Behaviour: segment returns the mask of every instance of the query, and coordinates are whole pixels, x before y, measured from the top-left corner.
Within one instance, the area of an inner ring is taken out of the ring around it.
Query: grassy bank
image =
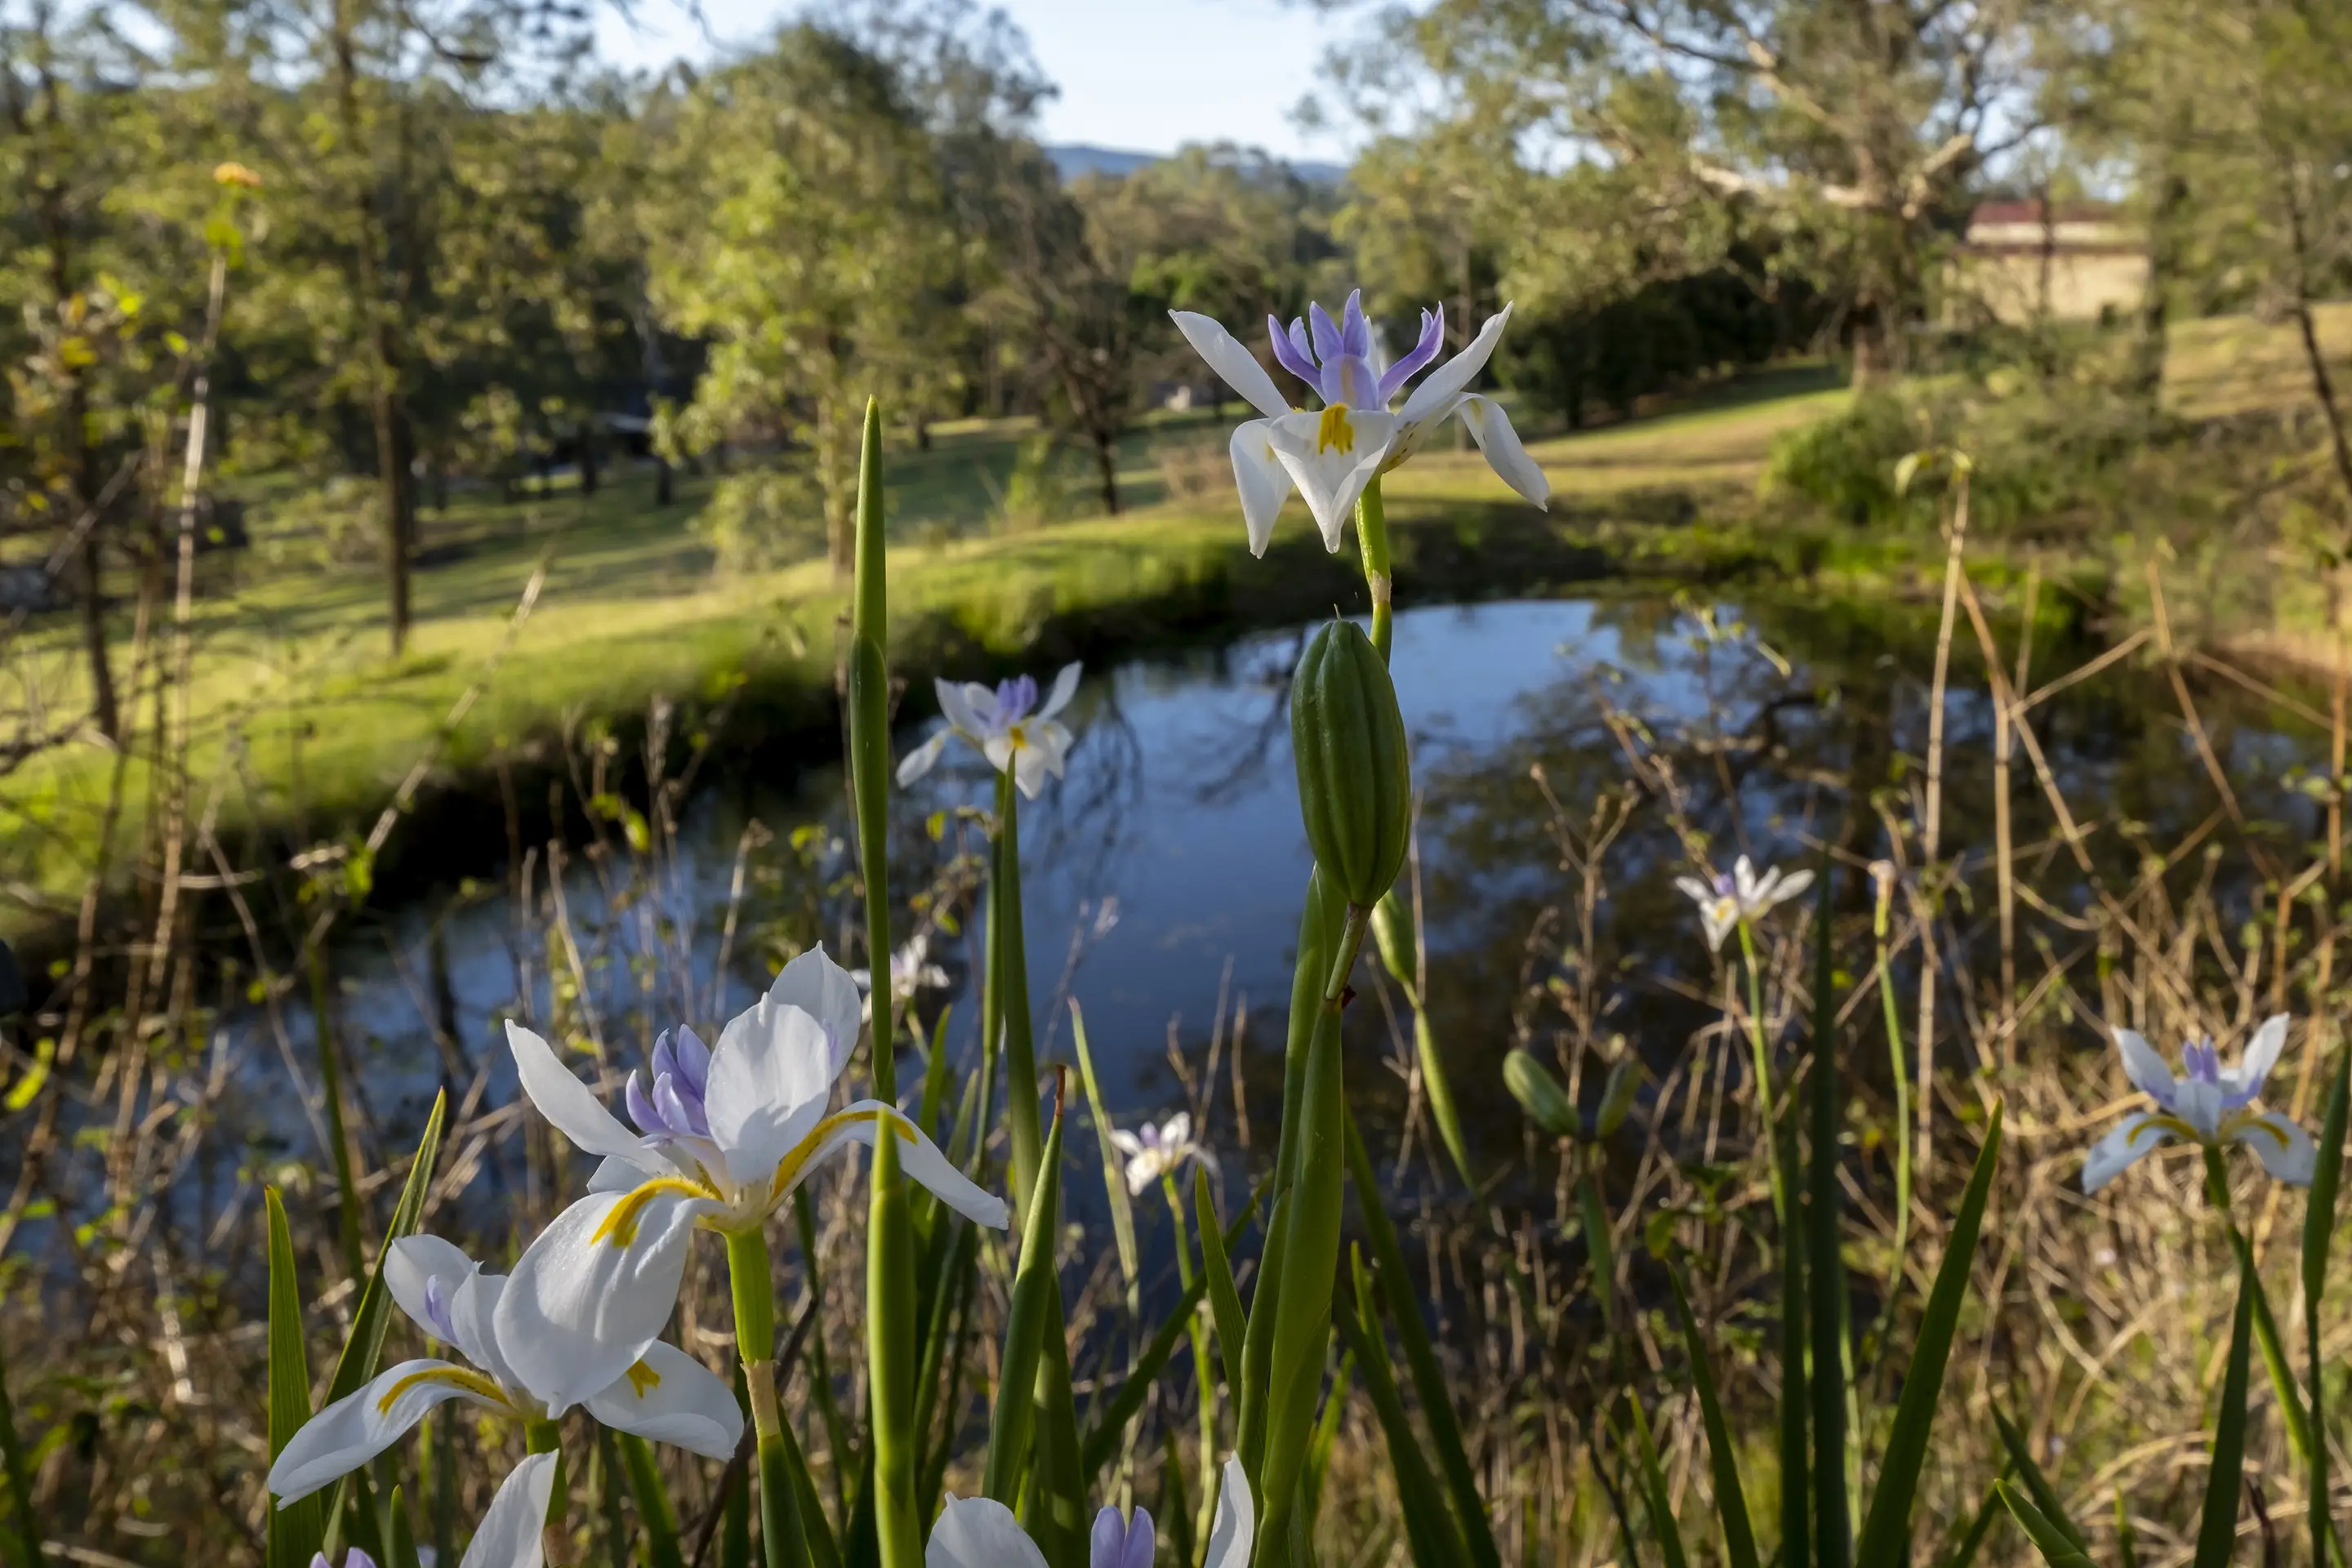
[[[487,490],[460,495],[425,519],[408,650],[386,658],[382,582],[365,562],[336,563],[313,537],[317,508],[257,505],[254,548],[206,557],[194,622],[193,749],[197,803],[225,841],[260,835],[281,854],[365,827],[422,758],[434,761],[407,841],[450,816],[482,815],[495,765],[529,769],[570,726],[628,723],[661,697],[698,710],[735,693],[730,742],[787,763],[796,742],[831,731],[837,588],[821,560],[720,576],[695,525],[715,480],[682,475],[671,504],[656,506],[649,471],[615,472],[593,497],[562,486],[504,502]],[[924,678],[1139,650],[1362,606],[1353,564],[1325,555],[1300,505],[1287,508],[1270,561],[1251,562],[1228,490],[1213,483],[1225,423],[1199,416],[1150,424],[1122,450],[1123,515],[1013,525],[1004,505],[1025,427],[1015,424],[948,426],[891,458],[896,660],[925,708]],[[1387,481],[1402,597],[1411,600],[1733,582],[1885,605],[1933,593],[1943,547],[1931,534],[1842,528],[1755,499],[1774,439],[1838,409],[1848,395],[1823,367],[1797,366],[1745,378],[1672,409],[1593,431],[1538,435],[1529,447],[1556,486],[1549,514],[1525,507],[1470,449],[1429,451]],[[0,931],[53,926],[92,877],[113,802],[115,858],[138,835],[153,788],[147,762],[82,739],[1,780]],[[2167,400],[2189,419],[2239,417],[2301,396],[2294,341],[2283,331],[2223,321],[2184,330],[2169,374]],[[60,617],[19,637],[5,679],[26,711],[78,712],[87,688],[73,629]],[[2087,595],[2099,592],[2102,541],[2039,557]],[[157,640],[139,670],[127,582],[117,632],[117,668],[152,688]],[[2019,568],[1987,541],[1975,558],[1992,591]],[[2330,350],[2352,349],[2352,307],[2323,316]],[[1082,478],[1066,470],[1055,491],[1063,509],[1085,504]],[[544,573],[531,613],[513,625],[527,583]],[[477,693],[460,724],[446,720],[467,694]]]

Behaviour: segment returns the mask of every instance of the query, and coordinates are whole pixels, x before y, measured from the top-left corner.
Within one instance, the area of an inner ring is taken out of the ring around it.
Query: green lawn
[[[614,468],[593,498],[566,488],[502,504],[488,489],[460,493],[423,520],[411,646],[398,661],[386,658],[383,581],[371,563],[326,563],[293,509],[256,506],[254,549],[204,557],[194,699],[198,805],[231,829],[261,824],[318,838],[372,818],[430,743],[458,695],[481,679],[535,567],[549,573],[536,609],[443,756],[444,772],[460,775],[576,720],[635,715],[659,693],[692,700],[742,679],[772,711],[824,723],[841,594],[821,560],[722,578],[692,525],[714,480],[682,473],[672,505],[655,507],[649,469]],[[1286,508],[1273,562],[1249,563],[1222,458],[1227,416],[1159,416],[1126,441],[1119,470],[1128,511],[1012,529],[1003,507],[1025,422],[949,424],[888,455],[896,660],[910,675],[1006,664],[1034,643],[1104,654],[1160,636],[1302,614],[1347,599],[1347,564],[1323,559],[1301,505]],[[1387,480],[1404,591],[1477,593],[1587,574],[1597,550],[1622,569],[1719,573],[1762,562],[1801,572],[1843,562],[1864,576],[1896,566],[1897,542],[1840,539],[1793,544],[1749,503],[1774,437],[1834,409],[1847,395],[1824,367],[1798,365],[1747,377],[1665,412],[1578,435],[1529,430],[1530,448],[1556,486],[1549,519],[1517,502],[1470,447],[1428,451]],[[94,742],[71,745],[0,782],[0,929],[47,922],[80,891],[117,769],[114,754]],[[2294,386],[2293,340],[2234,323],[2195,323],[2175,361],[2174,397],[2195,412],[2228,411],[2253,387]],[[68,714],[87,704],[74,628],[61,617],[21,636],[4,679],[26,705]],[[1097,510],[1089,464],[1071,453],[1060,495],[1072,510]],[[150,791],[142,758],[121,765],[126,821],[135,825]],[[2326,317],[2331,347],[2352,342],[2352,307]],[[117,666],[129,666],[128,613],[118,628]]]

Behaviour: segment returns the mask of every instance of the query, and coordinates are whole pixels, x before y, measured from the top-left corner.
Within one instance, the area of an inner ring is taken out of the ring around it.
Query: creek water
[[[1761,862],[1815,862],[1824,840],[1884,853],[1883,812],[1902,822],[1916,808],[1926,741],[1930,641],[1850,605],[1603,598],[1415,608],[1398,615],[1392,661],[1423,797],[1418,860],[1431,1017],[1480,1165],[1517,1152],[1523,1125],[1499,1079],[1510,1046],[1619,1035],[1662,1068],[1711,1017],[1723,974],[1675,881],[1698,839],[1717,870],[1744,850]],[[1261,1157],[1272,1146],[1296,922],[1309,861],[1297,810],[1286,707],[1287,675],[1310,627],[1241,636],[1223,647],[1088,669],[1066,720],[1078,737],[1065,776],[1021,808],[1029,974],[1041,1063],[1073,1059],[1068,997],[1080,1001],[1107,1109],[1122,1126],[1193,1103],[1230,1159],[1243,1133],[1236,1084]],[[682,1009],[702,1027],[749,1004],[782,952],[851,930],[840,770],[820,763],[783,787],[726,775],[722,739],[709,787],[683,813],[675,854],[650,873],[575,854],[562,875],[563,929],[551,923],[543,860],[526,916],[510,879],[420,900],[345,940],[336,957],[335,1008],[361,1117],[394,1148],[412,1139],[440,1084],[494,1108],[517,1096],[499,1026],[514,1015],[599,1035],[623,1068]],[[2212,787],[2164,677],[2126,660],[2035,710],[2041,746],[2095,857],[2115,868],[2182,837],[2214,811]],[[2200,715],[2254,833],[2307,841],[2320,818],[2294,770],[2325,762],[2325,742],[2223,691],[2200,692]],[[278,1029],[297,1064],[315,1060],[305,1015],[269,1025],[256,1012],[236,1016],[256,1093],[230,1096],[223,1146],[262,1163],[315,1158],[316,1099],[285,1093]],[[1942,842],[1981,872],[1990,842],[1991,710],[1963,649],[1948,706]],[[896,798],[900,910],[958,842],[955,808],[990,804],[990,775],[975,752],[952,744],[940,769]],[[1391,1148],[1408,1105],[1409,1011],[1395,987],[1376,987],[1350,1010],[1351,1096]],[[926,1025],[950,1007],[946,1047],[963,1066],[975,1059],[979,921],[929,948],[945,978],[915,1001]],[[2081,907],[2086,892],[2050,834],[2055,816],[2020,755],[2015,833],[2036,887],[2059,908]],[[1624,822],[1602,857],[1591,948],[1582,951],[1576,858],[1622,794]],[[509,1138],[490,1150],[466,1203],[490,1205],[528,1176]],[[1631,788],[1628,749],[1671,759],[1673,790]],[[743,895],[730,898],[747,823],[769,835],[745,859]],[[2042,655],[2053,675],[2095,652],[2075,645]],[[577,973],[589,984],[559,999],[548,978]],[[1947,958],[1957,968],[1986,958],[1965,940]],[[1567,1010],[1591,983],[1589,1027]],[[1839,895],[1848,909],[1867,900],[1856,875]],[[727,964],[719,963],[730,901],[737,913]]]

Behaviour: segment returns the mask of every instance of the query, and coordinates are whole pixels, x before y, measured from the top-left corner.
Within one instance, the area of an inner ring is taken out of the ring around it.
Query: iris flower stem
[[[2209,1200],[2221,1217],[2225,1233],[2238,1259],[2245,1265],[2253,1293],[2253,1317],[2257,1341],[2283,1415],[2293,1458],[2298,1466],[2308,1466],[2312,1445],[2309,1418],[2286,1357],[2277,1324],[2258,1273],[2252,1268],[2251,1245],[2239,1229],[2233,1213],[2226,1168],[2221,1150],[2209,1146],[2203,1150]]]
[[[1909,1112],[1910,1089],[1908,1068],[1897,1004],[1892,982],[1887,934],[1888,900],[1880,899],[1875,923],[1875,979],[1882,1000],[1895,1098],[1895,1117],[1897,1148],[1896,1169],[1896,1208],[1892,1265],[1887,1293],[1890,1312],[1902,1280],[1906,1249],[1912,1181],[1912,1131]]]
[[[558,1456],[543,1532],[545,1561],[553,1568],[562,1568],[571,1562],[567,1511],[569,1484],[558,1423],[546,1420],[526,1422],[526,1444],[529,1454],[552,1453]]]
[[[1345,1131],[1347,1121],[1340,1021],[1352,970],[1370,923],[1370,909],[1351,903],[1348,908],[1325,984],[1307,1057],[1289,1193],[1290,1222],[1285,1244],[1272,1345],[1266,1436],[1258,1488],[1263,1513],[1259,1568],[1279,1568],[1289,1561],[1289,1526],[1297,1503],[1330,1329],[1333,1286],[1339,1258],[1346,1169]]]
[[[856,510],[851,637],[848,657],[849,755],[857,823],[869,971],[876,977],[870,1073],[874,1098],[895,1105],[895,1029],[890,1020],[891,913],[887,863],[887,812],[891,773],[888,706],[887,573],[879,403],[869,398],[863,425]],[[914,1248],[908,1200],[895,1133],[886,1126],[874,1149],[869,1214],[866,1321],[878,1553],[881,1568],[919,1568],[924,1549],[915,1502],[914,1365]],[[762,1355],[772,1353],[772,1297]]]
[[[1380,476],[1374,475],[1358,502],[1356,513],[1360,552],[1371,604],[1370,641],[1384,661],[1388,658],[1392,640],[1392,584],[1390,546]]]
[[[1748,989],[1747,1028],[1752,1051],[1760,1134],[1767,1152],[1768,1170],[1775,1210],[1785,1234],[1790,1219],[1775,1130],[1769,1057],[1764,1032],[1760,984],[1760,966],[1749,921],[1743,915],[1737,927],[1744,959]]]
[[[1213,1525],[1217,1436],[1216,1384],[1209,1345],[1204,1300],[1192,1314],[1189,1329],[1198,1393],[1200,1439],[1196,1539],[1206,1541]],[[1193,1287],[1195,1271],[1186,1237],[1188,1217],[1172,1173],[1162,1173],[1160,1181],[1176,1228],[1174,1234],[1181,1284],[1188,1294]]]
[[[1016,1209],[1025,1205],[1044,1147],[1028,992],[1019,859],[1018,795],[1010,768],[998,774],[996,806],[998,827],[991,884],[990,944],[995,973],[997,1018],[1003,1037],[1002,1047],[1011,1143],[1011,1170]]]

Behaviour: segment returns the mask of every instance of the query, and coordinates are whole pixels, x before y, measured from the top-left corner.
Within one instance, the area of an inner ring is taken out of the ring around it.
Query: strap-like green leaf
[[[1080,1076],[1097,1138],[1117,1251],[1131,1309],[1136,1298],[1139,1276],[1139,1257],[1130,1197],[1125,1178],[1124,1163],[1112,1140],[1113,1126],[1101,1095],[1078,999],[1072,997],[1069,1004]]]
[[[1011,1296],[1001,1373],[982,1481],[982,1493],[1011,1508],[1017,1505],[1019,1481],[1030,1454],[1034,1405],[1032,1395],[1050,1321],[1059,1317],[1055,1248],[1064,1119],[1057,1113],[1046,1136],[1024,1219],[1023,1241]]]
[[[1241,1363],[1246,1322],[1214,1209],[1205,1167],[1196,1163],[1193,1172],[1192,1216],[1202,1256],[1206,1289],[1228,1387],[1238,1392],[1241,1384]]]
[[[272,1462],[312,1414],[301,1306],[289,1228],[276,1188],[266,1189],[268,1272],[268,1441]],[[315,1493],[285,1508],[271,1507],[268,1514],[267,1568],[307,1568],[324,1540],[322,1500]]]
[[[2325,1434],[2321,1310],[2347,1130],[2347,1110],[2352,1110],[2352,1049],[2339,1048],[2329,1090],[2315,1175],[2306,1204],[2302,1252],[2302,1269],[2307,1339],[2306,1354],[2311,1426],[2314,1432]],[[2329,1505],[2328,1456],[2325,1440],[2310,1445],[2309,1513],[2313,1563],[2323,1565],[2344,1555],[2336,1533]]]
[[[1780,1514],[1781,1532],[1780,1563],[1805,1568],[1811,1564],[1809,1415],[1805,1251],[1800,1205],[1795,1225],[1784,1223],[1780,1243],[1782,1282],[1780,1342],[1781,1384],[1779,1442],[1780,1466]],[[1780,1142],[1780,1167],[1794,1167],[1796,1148],[1792,1121],[1763,1131]]]
[[[1090,1481],[1117,1453],[1128,1423],[1140,1410],[1155,1381],[1184,1338],[1208,1285],[1205,1269],[1180,1297],[1115,1394],[1101,1405],[1080,1445],[1080,1476]],[[1271,1176],[1259,1184],[1247,1205],[1225,1228],[1222,1245],[1228,1255],[1271,1188]]]
[[[1625,1404],[1630,1415],[1630,1439],[1637,1467],[1652,1534],[1658,1544],[1664,1568],[1687,1568],[1687,1559],[1652,1434],[1638,1399],[1629,1398]]]
[[[446,1091],[437,1094],[390,1225],[380,1247],[330,1385],[328,1403],[348,1396],[376,1374],[389,1320],[390,1295],[383,1276],[394,1243],[415,1230],[434,1175],[446,1107]]]
[[[1738,1466],[1737,1456],[1712,1376],[1709,1359],[1690,1306],[1682,1268],[1677,1264],[1671,1271],[1672,1300],[1698,1398],[1708,1444],[1713,1489],[1723,1531],[1728,1568],[1759,1568],[1759,1560],[1752,1524]]]
[[[2040,1511],[2027,1495],[2027,1489],[2007,1482],[1996,1482],[1995,1489],[2009,1511],[2023,1530],[2049,1568],[2094,1568],[2090,1560],[2071,1534]]]
[[[2009,1469],[2005,1465],[2002,1473],[1988,1489],[1967,1529],[1939,1568],[1971,1568],[1994,1520],[1996,1510],[2000,1508],[2000,1484],[2008,1479]]]
[[[647,1541],[652,1568],[684,1568],[677,1518],[650,1442],[635,1434],[619,1434],[617,1446]]]
[[[2241,1254],[2241,1289],[2234,1314],[2221,1403],[2211,1443],[2209,1474],[2194,1560],[2194,1568],[2225,1568],[2231,1557],[2237,1531],[2242,1469],[2253,1307],[2257,1281],[2250,1258]]]
[[[396,1485],[391,1492],[388,1503],[389,1525],[386,1542],[387,1568],[421,1568],[414,1531],[403,1489]]]
[[[1996,1104],[1973,1173],[1961,1202],[1924,1313],[1855,1557],[1859,1568],[1897,1568],[1907,1562],[1911,1510],[1963,1301],[1969,1290],[1974,1254],[2001,1140],[2002,1109]]]
[[[2024,1436],[1997,1406],[1991,1411],[1999,1436],[2037,1512],[2063,1532],[2080,1549],[2087,1551],[2088,1538],[2071,1519],[2054,1489],[2032,1456]]]
[[[1830,924],[1834,868],[1825,865],[1819,879],[1812,936],[1814,964],[1810,1095],[1811,1146],[1805,1194],[1809,1321],[1813,1375],[1811,1385],[1815,1562],[1819,1568],[1847,1568],[1853,1545],[1846,1475],[1846,1394],[1844,1328],[1847,1284],[1842,1250],[1841,1194],[1838,1178],[1840,1103],[1836,1066],[1834,977]]]
[[[2118,1568],[2139,1568],[2136,1535],[2123,1490],[2118,1486],[2114,1498]]]
[[[1437,1482],[1430,1470],[1402,1400],[1368,1290],[1368,1281],[1359,1257],[1355,1262],[1356,1300],[1334,1314],[1343,1346],[1352,1356],[1382,1428],[1415,1568],[1451,1568],[1461,1561],[1461,1545]]]
[[[1390,1218],[1383,1193],[1351,1110],[1346,1119],[1347,1158],[1382,1297],[1404,1352],[1408,1371],[1454,1505],[1454,1513],[1472,1568],[1500,1568],[1501,1561],[1475,1470],[1471,1467],[1453,1404],[1453,1392],[1433,1348],[1418,1295]]]

